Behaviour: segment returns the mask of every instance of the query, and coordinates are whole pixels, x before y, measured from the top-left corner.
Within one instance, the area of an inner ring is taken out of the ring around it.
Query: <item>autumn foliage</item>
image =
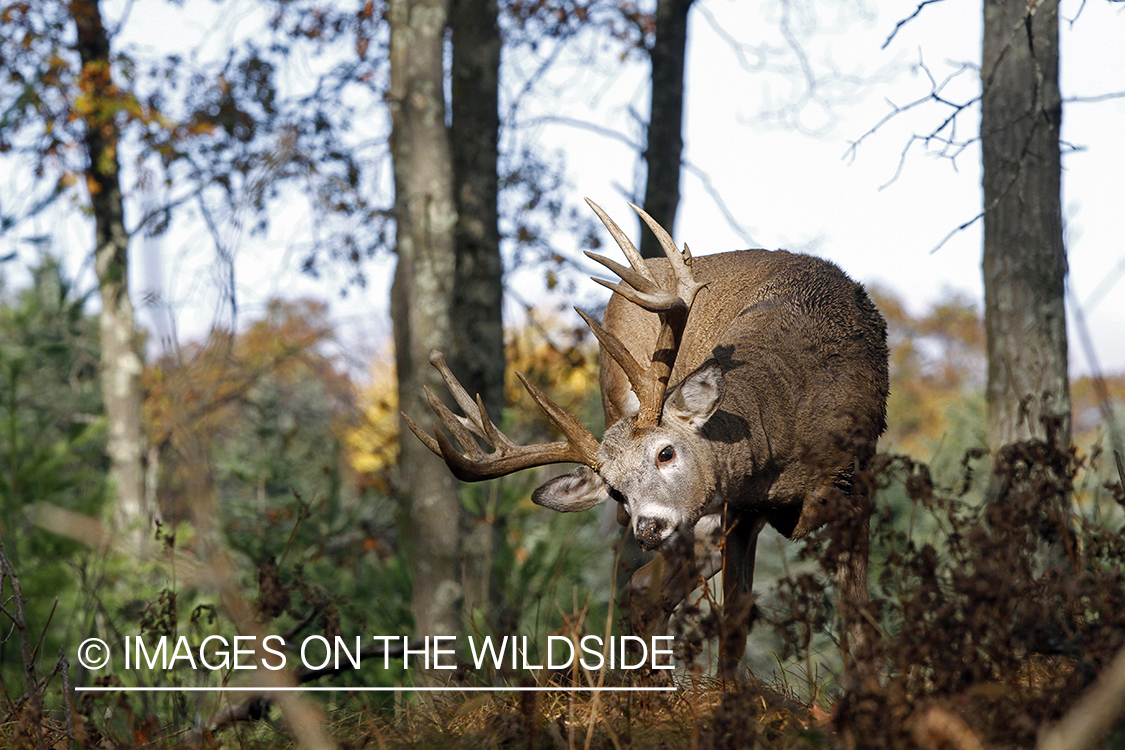
[[[736,683],[717,683],[707,675],[708,634],[720,626],[706,596],[689,604],[675,622],[680,645],[693,649],[675,697],[499,696],[414,708],[393,717],[388,703],[340,713],[332,732],[344,742],[404,747],[434,745],[551,747],[590,739],[590,747],[638,746],[807,748],[1025,747],[1066,714],[1125,643],[1121,571],[1125,556],[1119,533],[1125,506],[1106,417],[1125,395],[1125,378],[1081,379],[1074,384],[1076,450],[1064,456],[1035,441],[1008,447],[999,457],[996,502],[982,503],[992,457],[983,454],[982,343],[978,315],[966,300],[955,297],[915,314],[889,294],[877,294],[893,341],[891,428],[869,477],[877,489],[873,517],[872,603],[865,614],[881,633],[864,680],[836,682],[824,672],[793,681],[815,649],[832,649],[837,617],[830,574],[835,528],[828,526],[800,550],[795,570],[759,587],[753,632],[775,631],[781,657],[773,677],[767,669]],[[145,371],[145,416],[165,522],[189,518],[188,478],[199,469],[181,450],[193,438],[208,447],[222,531],[255,572],[257,616],[274,627],[324,633],[409,630],[409,583],[393,518],[399,421],[391,356],[381,352],[362,373],[344,366],[324,305],[306,301],[273,301],[241,331],[220,330],[155,360]],[[535,478],[518,476],[462,493],[476,523],[491,524],[498,536],[491,615],[473,622],[506,633],[602,632],[608,612],[594,616],[590,596],[608,597],[613,562],[595,558],[597,514],[548,514],[527,500]],[[550,440],[549,425],[510,373],[518,368],[564,408],[597,425],[597,349],[583,328],[534,312],[508,338],[509,372],[502,428],[516,441]],[[124,698],[113,722],[104,719],[104,703],[92,699],[77,710],[88,736],[140,744],[142,737],[175,747],[177,719]],[[195,633],[200,613],[217,613],[205,599],[185,622],[192,593],[167,589],[143,607],[141,627],[182,628]],[[405,677],[376,670],[331,678],[355,685]],[[6,737],[29,726],[26,713],[13,715]],[[214,740],[245,731],[222,724]],[[232,707],[215,721],[242,715]]]
[[[258,493],[286,496],[290,491],[277,463],[299,458],[338,472],[344,465],[332,466],[332,440],[341,438],[356,423],[354,387],[350,378],[333,359],[330,350],[334,335],[324,303],[303,300],[290,302],[276,300],[268,303],[264,316],[236,335],[227,330],[213,330],[205,340],[193,343],[159,359],[145,371],[145,414],[150,443],[163,465],[162,509],[167,519],[186,518],[184,503],[177,488],[182,486],[183,474],[198,468],[183,462],[180,451],[189,439],[198,439],[212,450],[216,465],[258,488]]]

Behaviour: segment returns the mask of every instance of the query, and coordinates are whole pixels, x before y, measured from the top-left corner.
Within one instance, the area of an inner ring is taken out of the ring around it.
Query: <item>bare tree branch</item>
[[[967,229],[978,221],[983,219],[986,212],[982,211],[970,219],[964,222],[953,229],[935,246],[929,251],[932,255],[939,250],[953,237],[957,234]]]
[[[37,717],[43,712],[40,697],[41,686],[35,676],[35,668],[24,609],[21,585],[15,570],[4,552],[2,542],[0,542],[0,593],[5,578],[11,587],[14,612],[10,612],[0,603],[0,610],[12,623],[18,635],[22,658],[22,664],[27,690],[25,698],[30,703],[33,714]],[[37,719],[29,722],[34,735],[35,746],[41,750],[46,747],[41,724]]]
[[[643,151],[643,145],[621,132],[612,128],[576,118],[550,115],[536,118],[525,122],[523,126],[532,126],[544,124],[561,125],[595,133],[608,139],[616,141],[638,152]]]
[[[709,174],[701,168],[685,159],[683,163],[684,169],[690,172],[698,178],[706,191],[722,214],[733,231],[750,247],[758,247],[759,243],[754,240],[750,232],[739,222],[722,197],[719,191],[714,185]]]
[[[1125,98],[1125,91],[1120,91],[1103,94],[1087,96],[1081,96],[1063,97],[1063,104],[1072,103],[1097,103],[1117,99]]]
[[[706,5],[693,6],[713,31],[733,52],[744,70],[752,74],[774,73],[785,78],[794,88],[792,93],[769,105],[751,121],[795,130],[813,137],[822,137],[833,130],[839,119],[835,112],[836,106],[857,100],[867,86],[884,76],[883,69],[867,76],[857,72],[845,73],[830,60],[814,60],[808,46],[814,35],[826,32],[818,19],[814,21],[800,15],[798,6],[788,0],[780,2],[781,16],[776,25],[782,43],[748,44],[739,40],[721,25]],[[805,116],[811,108],[819,108],[828,122],[810,127]]]
[[[930,92],[904,105],[897,105],[888,100],[891,110],[863,134],[849,145],[843,157],[850,163],[855,159],[860,145],[890,121],[907,112],[926,104],[935,103],[950,108],[949,114],[936,126],[924,135],[916,134],[909,139],[901,154],[894,176],[879,188],[882,189],[893,183],[900,176],[907,154],[914,143],[919,142],[928,147],[933,141],[943,144],[938,154],[955,162],[956,158],[970,145],[980,140],[978,136],[958,141],[956,130],[957,119],[960,114],[978,103],[981,97],[980,93],[963,102],[957,102],[943,94],[953,81],[967,72],[978,70],[975,64],[964,62],[939,82],[934,76],[919,53],[919,61],[916,67],[925,74],[930,83]]]
[[[941,0],[923,0],[909,16],[897,22],[893,30],[880,48],[885,50],[897,34],[904,26],[918,16],[924,7],[943,1]]]

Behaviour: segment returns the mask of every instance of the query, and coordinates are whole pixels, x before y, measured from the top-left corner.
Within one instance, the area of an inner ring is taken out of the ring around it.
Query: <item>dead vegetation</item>
[[[870,602],[857,608],[875,636],[864,649],[851,649],[851,663],[835,685],[823,679],[799,691],[764,677],[722,682],[708,677],[707,655],[724,631],[722,618],[705,597],[681,610],[673,621],[681,661],[692,666],[675,672],[675,692],[446,692],[379,703],[359,693],[333,693],[329,731],[340,747],[445,748],[863,748],[1112,748],[1125,746],[1125,731],[1117,725],[1125,699],[1113,660],[1125,647],[1125,541],[1118,511],[1094,520],[1072,510],[1075,476],[1092,470],[1085,458],[1051,451],[1044,442],[1011,445],[997,457],[992,477],[973,478],[969,455],[957,488],[936,488],[926,466],[904,457],[880,457],[867,479],[878,489],[870,517],[873,558]],[[240,721],[215,732],[172,725],[151,712],[135,694],[84,694],[74,702],[62,673],[39,679],[30,672],[26,690],[5,684],[2,743],[14,747],[283,747],[291,743],[282,714],[262,700]],[[754,628],[776,628],[787,656],[802,658],[817,631],[848,632],[838,624],[840,605],[828,584],[841,545],[856,532],[837,522],[808,542],[801,555],[819,560],[821,575],[795,574],[780,581],[777,606],[753,611]],[[5,635],[33,650],[35,634],[20,628],[15,572],[5,561],[3,613],[15,626]],[[668,683],[667,675],[608,672],[582,676],[585,684],[649,686]],[[1125,508],[1121,479],[1102,486],[1101,497]],[[906,511],[879,502],[897,488],[909,500]],[[988,479],[985,500],[972,500],[971,486]],[[565,624],[569,632],[583,632],[586,624],[580,615]],[[573,675],[555,675],[550,685],[573,685]]]

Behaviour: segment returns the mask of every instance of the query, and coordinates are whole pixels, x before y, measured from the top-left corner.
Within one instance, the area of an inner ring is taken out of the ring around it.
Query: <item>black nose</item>
[[[638,541],[643,548],[650,551],[655,549],[660,546],[666,526],[663,520],[651,518],[638,518],[634,527],[635,535]]]

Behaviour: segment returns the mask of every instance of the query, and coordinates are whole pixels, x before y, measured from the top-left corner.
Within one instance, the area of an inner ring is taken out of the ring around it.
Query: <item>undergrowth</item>
[[[1120,479],[1102,484],[1101,493],[1117,511],[1075,512],[1075,478],[1093,470],[1086,460],[1032,441],[1010,446],[993,459],[992,471],[973,476],[980,454],[967,455],[955,487],[936,487],[926,466],[905,457],[881,456],[865,478],[877,500],[869,507],[842,513],[804,545],[800,556],[817,563],[817,575],[803,569],[782,578],[769,601],[755,604],[745,613],[755,628],[773,631],[785,664],[773,677],[716,680],[707,658],[715,638],[732,631],[706,593],[680,612],[674,622],[680,667],[671,677],[665,672],[542,673],[507,683],[528,686],[676,686],[671,692],[450,692],[380,697],[345,690],[364,681],[353,676],[326,706],[330,733],[342,747],[417,748],[933,748],[1031,748],[1084,695],[1125,643],[1125,537],[1121,523],[1125,497]],[[73,696],[62,668],[42,678],[29,674],[26,686],[4,685],[0,740],[7,746],[283,748],[292,741],[284,729],[286,718],[265,698],[241,705],[220,725],[196,703],[174,714],[157,712],[130,693]],[[289,611],[289,627],[318,632],[340,627],[329,587],[307,583],[299,572],[274,567],[259,574],[258,617],[264,624]],[[871,600],[843,603],[828,584],[845,545],[869,525],[872,553]],[[815,637],[826,631],[847,649],[840,615],[850,607],[873,635],[862,649],[851,643],[847,670],[822,673],[807,665]],[[19,576],[4,560],[3,612],[16,626],[6,638],[34,643],[34,634],[21,629],[13,588]],[[578,600],[554,632],[576,637],[605,628]],[[146,628],[175,628],[167,596],[162,619],[149,612]],[[452,686],[490,682],[464,668],[446,680]],[[1125,732],[1116,731],[1098,747],[1125,747]],[[294,621],[313,605],[324,615]]]

